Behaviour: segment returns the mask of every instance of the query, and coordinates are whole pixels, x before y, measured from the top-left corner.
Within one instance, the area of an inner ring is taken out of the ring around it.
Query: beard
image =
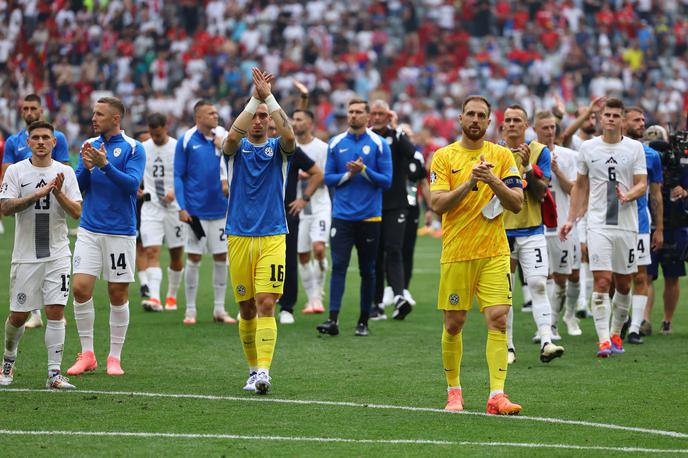
[[[483,129],[479,128],[478,132],[472,132],[470,128],[472,127],[470,126],[466,127],[462,126],[462,130],[464,135],[473,141],[476,141],[484,137],[485,133],[486,133],[486,129]]]
[[[585,134],[590,135],[594,135],[596,132],[596,126],[592,125],[593,126],[587,126],[581,127],[581,129]]]
[[[642,138],[644,134],[644,130],[634,129],[629,128],[626,132],[628,137],[633,138],[631,139],[637,140]]]

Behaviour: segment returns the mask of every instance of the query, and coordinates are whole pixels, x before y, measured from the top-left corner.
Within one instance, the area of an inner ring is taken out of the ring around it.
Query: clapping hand
[[[95,149],[91,143],[86,143],[82,149],[82,155],[85,163],[89,162],[94,166],[99,168],[103,167],[108,164],[107,157],[107,153],[103,144],[102,143],[99,149]]]
[[[263,101],[271,95],[271,83],[274,79],[274,75],[261,71],[258,67],[252,68],[252,73],[254,85],[254,89],[253,96],[258,99]]]
[[[495,165],[485,160],[484,155],[481,155],[480,159],[481,159],[480,163],[476,164],[473,168],[471,175],[471,180],[474,186],[478,182],[483,182],[489,184],[495,177],[491,170]]]
[[[64,174],[62,173],[58,173],[55,178],[54,178],[50,184],[51,187],[52,185],[52,192],[56,195],[60,194],[61,193],[61,189],[64,183]]]
[[[361,157],[360,157],[354,161],[349,161],[346,165],[347,169],[351,175],[352,177],[361,172],[365,167],[365,166]]]

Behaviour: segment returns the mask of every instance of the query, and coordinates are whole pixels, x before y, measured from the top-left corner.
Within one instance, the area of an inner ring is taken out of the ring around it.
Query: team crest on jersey
[[[436,172],[432,172],[430,175],[430,180],[431,184],[435,183],[437,177]]]
[[[121,148],[115,148],[113,152],[114,157],[118,157],[120,156],[122,152]]]
[[[459,302],[459,295],[455,293],[452,293],[449,297],[449,301],[451,305],[457,305]]]
[[[272,148],[270,147],[266,147],[265,150],[265,154],[269,157],[273,157],[274,153]]]
[[[17,298],[17,302],[20,304],[24,304],[26,301],[27,297],[25,293],[18,293]]]
[[[246,289],[244,285],[240,284],[237,287],[237,292],[239,296],[245,296],[246,294]]]
[[[363,153],[367,155],[370,153],[371,149],[369,145],[364,145],[362,149]]]

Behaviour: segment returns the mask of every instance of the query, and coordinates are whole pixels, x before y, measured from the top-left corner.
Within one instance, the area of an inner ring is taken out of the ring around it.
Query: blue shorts
[[[688,250],[688,228],[679,228],[677,229],[668,229],[664,230],[664,243],[662,248],[658,251],[651,251],[652,264],[648,268],[648,275],[655,279],[658,277],[659,265],[661,265],[664,278],[674,278],[686,276],[686,272],[685,261]]]

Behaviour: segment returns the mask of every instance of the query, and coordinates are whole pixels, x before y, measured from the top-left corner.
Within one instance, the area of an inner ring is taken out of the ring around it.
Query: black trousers
[[[416,243],[420,212],[420,208],[418,205],[409,207],[408,214],[408,221],[405,228],[402,254],[404,269],[404,289],[409,289],[410,281],[412,276],[415,246]]]
[[[285,273],[285,279],[283,289],[283,294],[279,301],[280,309],[293,313],[294,307],[298,299],[298,268],[297,249],[298,235],[299,217],[294,217],[287,214],[287,223],[289,232],[286,237],[286,250]]]
[[[375,304],[382,302],[385,285],[385,276],[389,285],[392,289],[395,295],[402,295],[404,287],[404,268],[402,250],[408,213],[408,209],[397,209],[391,210],[383,211],[382,220],[376,266],[376,275]]]

